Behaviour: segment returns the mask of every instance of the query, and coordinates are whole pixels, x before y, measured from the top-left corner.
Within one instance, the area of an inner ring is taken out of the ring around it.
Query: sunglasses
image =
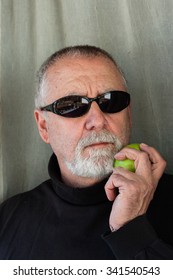
[[[126,92],[122,91],[111,91],[102,94],[94,98],[90,98],[77,95],[72,95],[61,98],[57,100],[51,104],[40,108],[43,111],[49,111],[61,116],[69,118],[73,118],[80,117],[86,114],[89,110],[93,101],[95,101],[98,105],[102,112],[107,113],[116,113],[121,111],[127,107],[130,103],[130,94]]]

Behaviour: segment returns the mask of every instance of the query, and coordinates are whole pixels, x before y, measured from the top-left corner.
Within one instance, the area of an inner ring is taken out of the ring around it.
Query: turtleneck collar
[[[94,185],[87,187],[78,188],[74,187],[74,188],[65,184],[61,181],[61,174],[58,162],[55,154],[53,154],[50,159],[48,167],[49,174],[52,180],[54,189],[58,196],[62,199],[72,204],[81,205],[87,205],[98,204],[100,203],[108,200],[105,193],[104,187],[106,183],[107,179],[105,179],[102,181]]]

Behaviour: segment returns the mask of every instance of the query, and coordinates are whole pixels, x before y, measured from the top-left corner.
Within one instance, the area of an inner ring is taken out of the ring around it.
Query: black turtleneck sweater
[[[139,217],[133,220],[115,232],[111,233],[109,229],[109,217],[112,205],[108,200],[105,194],[104,187],[106,180],[92,186],[85,188],[72,188],[62,183],[58,164],[54,153],[49,161],[49,171],[50,179],[46,181],[34,189],[30,191],[14,196],[3,203],[0,208],[0,259],[42,259],[67,259],[71,260],[76,259],[88,259],[92,260],[107,259],[173,259],[173,206],[172,202],[173,196],[173,175],[164,175],[160,181],[156,192],[147,214]]]

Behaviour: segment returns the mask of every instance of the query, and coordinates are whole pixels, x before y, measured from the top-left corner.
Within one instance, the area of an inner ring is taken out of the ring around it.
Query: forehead
[[[51,92],[55,92],[55,89],[59,91],[59,95],[69,94],[69,90],[73,91],[82,92],[88,92],[88,86],[94,90],[101,91],[107,90],[106,89],[114,87],[118,89],[124,89],[121,87],[125,85],[122,77],[115,65],[111,60],[103,57],[65,57],[55,62],[47,71],[47,79]]]
[[[114,75],[119,73],[119,72],[115,65],[110,59],[101,56],[99,57],[65,57],[58,60],[51,66],[49,68],[47,71],[48,76],[55,75],[60,78],[62,76],[65,70],[66,74],[69,73],[70,75],[75,74],[79,75],[80,71],[85,74],[93,73],[97,73],[94,71],[97,71],[100,75],[101,73],[105,74],[108,72],[112,72]]]

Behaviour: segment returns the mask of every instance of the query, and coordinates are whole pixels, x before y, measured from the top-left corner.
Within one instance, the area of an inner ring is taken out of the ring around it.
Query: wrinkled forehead
[[[103,57],[76,57],[67,57],[57,61],[52,65],[51,65],[47,71],[46,77],[48,89],[48,94],[47,98],[51,100],[57,99],[63,96],[69,95],[74,93],[79,94],[86,95],[90,92],[101,93],[106,90],[117,89],[122,90],[126,90],[125,83],[121,74],[114,63],[110,59]]]

